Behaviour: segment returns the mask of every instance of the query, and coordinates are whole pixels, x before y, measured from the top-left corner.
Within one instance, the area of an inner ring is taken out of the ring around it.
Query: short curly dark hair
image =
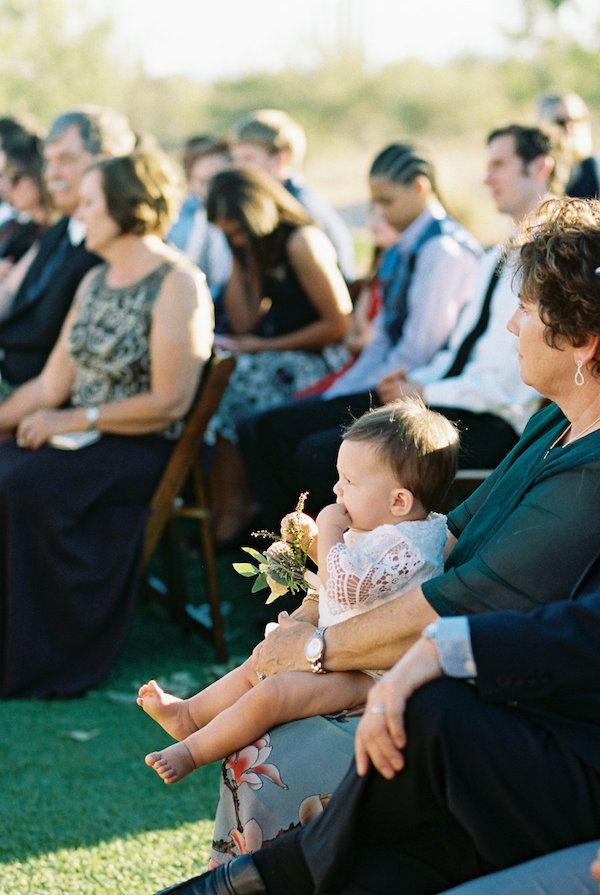
[[[548,345],[559,349],[565,341],[575,347],[581,346],[589,335],[600,335],[600,201],[575,198],[549,199],[534,213],[525,219],[511,246],[517,248],[518,254],[515,275],[519,284],[520,299],[525,303],[537,305],[540,316],[546,327],[545,338]],[[591,373],[600,378],[600,355],[590,365]]]
[[[182,191],[181,177],[177,168],[165,154],[157,150],[137,150],[128,155],[103,159],[93,163],[88,170],[99,170],[108,211],[123,233],[142,235],[153,233],[164,235],[172,218]]]

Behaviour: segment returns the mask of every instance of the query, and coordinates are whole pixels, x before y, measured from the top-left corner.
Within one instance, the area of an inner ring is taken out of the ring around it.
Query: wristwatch
[[[88,430],[96,430],[100,412],[98,406],[90,406],[85,408],[85,414],[88,426],[87,425]]]
[[[305,646],[305,655],[309,663],[313,673],[327,673],[323,666],[325,647],[324,633],[327,627],[317,627]]]

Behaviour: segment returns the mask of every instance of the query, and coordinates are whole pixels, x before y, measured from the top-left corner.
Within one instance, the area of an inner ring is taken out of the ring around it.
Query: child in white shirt
[[[338,454],[338,481],[335,486],[336,503],[325,507],[318,515],[311,553],[318,563],[320,585],[318,603],[311,603],[310,621],[318,623],[317,634],[324,636],[325,627],[399,596],[441,572],[447,532],[445,517],[431,510],[441,502],[455,475],[459,438],[453,425],[443,416],[428,409],[420,400],[412,400],[377,408],[355,421],[346,432]],[[313,660],[307,647],[308,670],[282,673],[259,680],[250,659],[199,693],[183,701],[166,693],[152,680],[140,688],[137,703],[179,742],[146,756],[146,763],[154,768],[165,783],[175,783],[200,766],[219,760],[255,741],[273,726],[313,715],[330,714],[363,704],[377,672],[361,671],[326,672],[319,659]],[[315,523],[307,519],[307,537],[313,534]],[[290,516],[282,520],[282,533],[285,538]],[[307,621],[306,598],[302,610],[302,620]]]

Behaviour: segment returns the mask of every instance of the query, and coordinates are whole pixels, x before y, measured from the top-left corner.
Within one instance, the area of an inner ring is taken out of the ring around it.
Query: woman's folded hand
[[[16,439],[19,446],[32,450],[36,450],[44,444],[54,435],[72,430],[69,427],[70,411],[45,409],[36,411],[22,418],[17,428]]]

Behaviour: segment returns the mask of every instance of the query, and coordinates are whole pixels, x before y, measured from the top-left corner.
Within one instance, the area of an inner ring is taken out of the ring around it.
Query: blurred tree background
[[[514,51],[507,58],[492,60],[472,55],[437,66],[412,58],[374,70],[366,66],[361,50],[350,42],[323,49],[318,63],[309,73],[289,69],[274,73],[253,73],[234,79],[202,84],[182,76],[157,78],[116,54],[111,44],[113,25],[109,17],[90,21],[80,0],[0,0],[0,114],[32,113],[45,125],[60,111],[86,101],[112,105],[129,115],[136,129],[153,133],[168,150],[176,150],[189,133],[226,132],[237,117],[253,108],[272,106],[284,108],[303,123],[309,137],[308,173],[341,206],[364,200],[364,173],[371,157],[389,140],[400,137],[416,139],[431,148],[440,168],[441,182],[454,210],[486,237],[495,238],[480,219],[479,201],[490,204],[479,186],[483,167],[483,140],[488,129],[512,121],[532,120],[535,95],[549,88],[567,88],[580,93],[593,110],[600,109],[600,25],[580,44],[560,33],[558,24],[559,6],[577,6],[578,0],[523,0],[523,29],[509,36]]]

